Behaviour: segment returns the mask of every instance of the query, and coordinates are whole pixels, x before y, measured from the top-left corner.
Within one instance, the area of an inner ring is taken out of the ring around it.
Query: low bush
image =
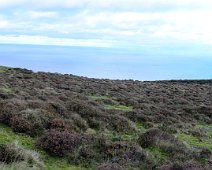
[[[4,163],[8,164],[16,162],[24,162],[26,163],[32,167],[39,169],[43,169],[44,165],[42,161],[41,160],[40,156],[37,152],[29,150],[24,149],[17,141],[9,144],[0,145],[0,161]]]
[[[88,125],[86,120],[82,118],[79,114],[74,114],[74,113],[70,115],[69,119],[71,119],[72,120],[74,125],[80,129],[82,131],[86,131],[88,129]]]
[[[152,163],[149,159],[147,155],[144,150],[142,150],[139,146],[127,143],[128,142],[112,142],[108,140],[104,137],[103,136],[95,139],[92,144],[82,146],[73,154],[69,155],[69,162],[76,164],[80,164],[87,167],[94,166],[96,166],[105,162],[107,162],[115,165],[118,164],[128,167],[138,167],[142,166],[148,162],[150,168]]]
[[[86,102],[82,100],[78,100],[78,99],[76,100],[72,100],[68,102],[67,103],[67,109],[70,111],[75,112],[82,116],[84,118],[88,118],[97,116],[102,113],[101,112],[101,111],[91,105],[90,105]]]
[[[162,130],[154,128],[152,128],[147,131],[139,137],[138,142],[143,148],[154,147],[158,147],[167,152],[170,154],[182,153],[185,154],[188,150],[184,144],[180,141],[173,135],[166,133],[168,132],[163,132]]]
[[[60,131],[55,129],[51,129],[51,130],[45,132],[37,141],[37,145],[40,149],[41,148],[47,152],[52,155],[60,156],[64,156],[66,154],[70,152],[72,152],[76,149],[81,145],[89,141],[89,138],[90,137],[79,134],[71,134],[70,132],[66,131]]]
[[[37,110],[27,109],[26,109],[17,114],[13,115],[10,119],[9,125],[10,125],[15,132],[25,133],[31,136],[35,136],[41,134],[43,130],[47,128],[47,126],[49,123],[50,120],[51,122],[52,117],[47,111],[43,110],[35,109]]]
[[[51,120],[48,126],[50,126],[47,128],[52,129],[65,130],[66,128],[66,126],[64,120],[60,118],[56,118],[52,120]]]
[[[118,132],[126,132],[124,133],[128,132],[129,133],[135,131],[135,127],[134,123],[130,121],[130,120],[123,116],[115,115],[113,115],[109,117],[109,123],[108,121],[109,128]]]
[[[204,148],[203,148],[200,153],[200,155],[199,155],[201,159],[212,159],[212,151],[208,150],[210,149]]]
[[[33,135],[35,129],[33,128],[32,124],[21,117],[20,117],[17,115],[15,116],[10,119],[10,123],[9,123],[11,127],[13,130],[13,131],[21,133],[24,133],[29,135]]]

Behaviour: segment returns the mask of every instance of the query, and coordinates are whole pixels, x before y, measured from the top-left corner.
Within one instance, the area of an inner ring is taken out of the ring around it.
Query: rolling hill
[[[151,169],[166,170],[208,170],[212,168],[212,80],[193,80],[149,81],[120,80],[98,79],[89,78],[66,74],[38,72],[20,68],[11,68],[0,66],[0,168],[5,169],[70,169],[90,169],[107,170],[142,169],[147,170]]]

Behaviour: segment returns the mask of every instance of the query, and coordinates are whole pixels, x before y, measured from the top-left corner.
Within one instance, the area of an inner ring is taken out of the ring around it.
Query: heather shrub
[[[110,114],[108,113],[103,113],[95,117],[91,118],[88,120],[89,124],[90,127],[96,129],[102,128],[103,129],[105,127],[111,130],[119,132],[131,133],[132,132],[136,130],[134,123],[125,117],[123,116]]]
[[[75,112],[79,114],[84,118],[88,118],[97,116],[99,115],[101,111],[94,107],[95,106],[90,105],[86,102],[82,100],[72,100],[74,101],[69,101],[67,104],[67,109],[70,111]]]
[[[183,153],[183,154],[187,153],[188,150],[184,144],[180,141],[173,135],[166,133],[168,132],[163,132],[162,130],[153,128],[154,129],[150,129],[139,137],[138,142],[143,148],[154,147],[158,147],[167,152],[170,154],[174,154],[179,152],[180,154]]]
[[[203,148],[200,153],[199,157],[202,159],[212,159],[212,153],[209,149],[205,148]]]
[[[11,127],[13,130],[13,131],[21,133],[25,133],[29,135],[33,135],[34,130],[32,124],[21,117],[20,117],[17,115],[11,118],[9,123]]]
[[[146,148],[154,145],[158,143],[157,142],[160,138],[163,132],[161,130],[157,129],[151,129],[149,130],[145,133],[140,136],[138,140],[138,142],[142,147]]]
[[[88,125],[86,120],[82,118],[79,114],[71,114],[69,118],[70,119],[72,120],[74,125],[80,129],[82,131],[86,131],[88,129]]]
[[[66,126],[64,120],[60,118],[56,118],[52,120],[49,122],[49,127],[47,128],[52,129],[65,130],[66,128]]]
[[[162,131],[162,130],[155,128],[151,128],[153,129],[150,129],[143,134],[139,137],[138,142],[141,146],[145,148],[151,146],[155,145],[162,140],[174,140],[175,138],[174,136]]]
[[[65,125],[66,125],[66,129],[71,132],[75,132],[79,133],[83,130],[80,129],[75,125],[73,120],[71,119],[64,119]]]
[[[28,109],[24,110],[10,118],[10,122],[9,123],[13,130],[17,132],[24,133],[28,134],[32,136],[35,136],[39,134],[47,127],[48,123],[52,118],[52,117],[48,112],[41,110],[37,109],[35,110]]]
[[[0,101],[0,122],[7,124],[9,124],[11,118],[15,115],[20,112],[20,110],[25,108],[25,102],[24,102],[21,100],[13,99],[9,99],[11,100],[6,100]]]
[[[16,162],[22,162],[27,164],[38,169],[43,169],[44,167],[44,165],[41,160],[40,156],[37,152],[29,150],[24,149],[17,141],[9,144],[0,145],[0,161],[6,164],[10,164]]]
[[[117,163],[125,164],[127,162],[128,164],[132,164],[135,166],[139,166],[140,163],[145,161],[147,157],[147,156],[145,153],[139,146],[130,144],[126,142],[121,142],[122,141],[118,142],[112,142],[106,143],[105,147],[99,149],[105,154],[104,156],[105,160],[108,158],[110,158],[111,161]]]
[[[87,121],[90,128],[98,130],[101,128],[104,128],[105,126],[105,125],[102,121],[98,120],[97,120],[94,118],[88,118],[88,120]]]
[[[41,148],[47,152],[52,155],[60,156],[64,156],[66,154],[70,152],[72,152],[76,149],[83,143],[85,142],[85,143],[89,141],[89,137],[81,135],[82,134],[71,134],[70,132],[66,131],[61,131],[53,129],[50,130],[45,132],[37,141],[37,146]]]
[[[76,164],[80,164],[86,167],[95,166],[96,166],[105,162],[109,161],[110,163],[119,164],[128,167],[140,167],[142,163],[143,164],[146,164],[148,160],[149,161],[145,152],[139,146],[131,144],[124,142],[112,142],[103,137],[100,136],[94,140],[92,144],[86,145],[84,145],[77,150],[76,150],[74,154],[69,155],[69,162]],[[149,166],[151,167],[152,162],[148,162]]]
[[[58,102],[50,101],[48,104],[51,106],[49,108],[50,112],[56,113],[61,116],[65,118],[69,117],[68,116],[67,110],[65,106],[64,106],[62,102],[61,103],[57,101]]]

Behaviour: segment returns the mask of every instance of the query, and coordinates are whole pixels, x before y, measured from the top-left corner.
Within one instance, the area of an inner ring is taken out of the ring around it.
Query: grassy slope
[[[7,126],[3,124],[0,124],[0,143],[3,144],[10,143],[14,141],[19,141],[19,143],[25,147],[25,148],[33,150],[37,150],[42,156],[44,160],[45,166],[46,166],[48,170],[53,170],[57,169],[58,170],[81,170],[84,168],[73,166],[72,166],[69,164],[68,164],[66,159],[65,158],[63,159],[55,157],[50,156],[48,155],[44,152],[35,148],[35,139],[24,134],[19,133],[15,133]]]
[[[68,163],[66,158],[62,158],[54,157],[48,155],[43,151],[39,150],[35,147],[35,143],[36,139],[28,136],[24,134],[15,133],[7,126],[0,124],[0,143],[4,143],[3,144],[12,142],[17,139],[24,147],[28,149],[37,150],[42,156],[46,166],[48,170],[59,169],[75,170],[84,169],[80,167],[73,166]],[[207,133],[207,137],[196,137],[190,133],[186,133],[180,130],[175,134],[180,140],[185,142],[191,148],[201,148],[206,147],[212,151],[212,126],[208,124],[198,124],[195,128],[205,129]],[[139,135],[143,133],[147,130],[141,123],[135,123],[136,128],[137,132],[131,134],[127,133],[118,133],[114,131],[106,131],[107,137],[113,141],[136,141]],[[106,109],[111,109],[123,111],[132,111],[134,107],[120,104],[115,98],[111,98],[107,96],[94,95],[88,97],[94,101],[102,101],[102,107]],[[152,147],[145,149],[148,153],[154,157],[157,162],[165,161],[168,156],[169,158],[169,154],[157,148]],[[0,87],[0,92],[6,93],[10,93],[14,90],[10,86],[6,85]],[[5,67],[0,67],[0,73],[6,72],[7,68]],[[111,100],[113,104],[107,104],[103,102],[106,100]],[[154,128],[158,126],[157,124],[154,124]]]

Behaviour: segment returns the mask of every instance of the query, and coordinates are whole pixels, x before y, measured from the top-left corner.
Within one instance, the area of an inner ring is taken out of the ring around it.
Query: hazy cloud
[[[206,0],[202,1],[196,0],[180,0],[176,1],[164,0],[108,0],[106,1],[94,0],[12,0],[0,0],[0,7],[0,34],[4,37],[0,38],[0,42],[4,42],[7,35],[11,41],[17,40],[23,43],[23,35],[28,35],[31,41],[32,35],[38,37],[35,41],[43,43],[45,39],[41,37],[55,38],[57,44],[62,44],[59,39],[71,45],[74,39],[86,40],[100,40],[104,42],[110,43],[114,46],[114,41],[119,41],[120,45],[129,44],[142,45],[147,44],[158,45],[171,42],[181,43],[194,42],[212,45],[212,25],[210,21],[210,16],[212,16],[212,0]],[[10,35],[17,35],[12,37]],[[50,41],[45,41],[46,42],[50,43]]]
[[[212,4],[211,0],[206,0],[202,1],[196,0],[179,0],[175,1],[165,0],[147,0],[149,1],[143,0],[109,0],[105,1],[95,0],[35,0],[1,0],[0,3],[0,7],[20,6],[24,6],[30,8],[52,8],[56,7],[69,8],[83,7],[92,8],[107,8],[127,10],[140,9],[147,9],[151,10],[152,9],[159,10],[159,8],[165,9],[165,8],[169,9],[176,8],[186,8],[192,8],[197,7],[195,8],[206,7],[212,5]]]

